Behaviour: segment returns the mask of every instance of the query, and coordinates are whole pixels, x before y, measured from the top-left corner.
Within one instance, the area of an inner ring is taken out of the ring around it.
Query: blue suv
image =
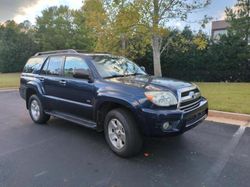
[[[108,144],[113,151],[120,156],[127,157],[134,155],[140,151],[143,143],[143,136],[157,136],[176,135],[181,134],[199,124],[206,118],[208,111],[208,102],[201,94],[199,88],[194,84],[173,79],[150,76],[144,71],[145,70],[126,58],[104,53],[87,53],[71,49],[57,51],[39,52],[29,59],[24,68],[20,82],[20,96],[26,100],[26,106],[33,121],[38,124],[45,124],[49,119],[51,115],[99,131],[104,131],[105,137]]]

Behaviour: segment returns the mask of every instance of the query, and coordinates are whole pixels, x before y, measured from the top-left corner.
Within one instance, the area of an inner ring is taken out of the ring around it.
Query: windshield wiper
[[[136,72],[132,74],[129,74],[129,76],[144,75],[145,75],[147,74]]]
[[[147,75],[143,73],[136,72],[136,73],[129,74],[115,75],[103,77],[105,79],[113,78],[120,77],[126,77],[130,76],[143,75]]]
[[[113,75],[111,76],[102,77],[105,79],[112,78],[120,77],[124,77],[124,75]]]

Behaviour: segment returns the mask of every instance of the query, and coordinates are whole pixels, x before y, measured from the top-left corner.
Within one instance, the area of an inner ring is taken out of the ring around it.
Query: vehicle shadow
[[[186,147],[187,142],[187,135],[184,134],[179,136],[157,137],[144,137],[144,144],[141,152],[136,156],[129,159],[147,159],[151,157],[157,158],[158,157],[170,157],[175,156],[175,159],[179,151],[183,151]],[[106,149],[113,154],[106,143],[105,139],[104,134],[103,132],[96,132],[96,131],[76,124],[60,119],[56,118],[52,118],[48,123],[48,127],[56,131],[60,131],[62,133],[67,134],[67,136],[74,136],[82,141],[86,141],[98,144],[99,149],[102,145],[102,149]]]
[[[89,170],[100,171],[105,167],[105,171],[113,171],[111,172],[106,172],[97,177],[102,186],[111,186],[112,182],[117,181],[121,184],[134,183],[129,179],[136,174],[142,182],[147,178],[152,184],[152,186],[156,186],[157,183],[162,184],[169,182],[173,184],[178,184],[179,177],[181,176],[183,181],[191,186],[194,181],[190,180],[194,175],[197,178],[194,184],[201,184],[203,178],[203,174],[210,166],[212,160],[206,160],[206,156],[202,152],[200,145],[195,145],[193,144],[195,140],[194,132],[188,132],[180,136],[175,136],[155,138],[145,137],[143,148],[139,154],[130,158],[122,158],[114,154],[107,145],[103,133],[99,133],[95,131],[61,119],[53,118],[44,127],[49,129],[51,131],[60,132],[54,134],[61,134],[62,136],[63,145],[67,151],[62,151],[68,153],[67,156],[72,158],[72,153],[77,162],[81,163],[81,167],[77,169],[85,171],[84,168]],[[114,174],[118,172],[120,173],[119,178]]]

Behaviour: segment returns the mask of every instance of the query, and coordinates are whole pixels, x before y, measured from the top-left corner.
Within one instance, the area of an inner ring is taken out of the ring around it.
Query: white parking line
[[[234,150],[238,144],[241,138],[245,131],[246,127],[247,126],[240,126],[236,132],[234,133],[232,138],[230,142],[223,148],[222,149],[221,153],[217,160],[208,171],[203,182],[203,185],[206,186],[209,184],[209,186],[216,186],[216,184],[215,184],[217,179],[220,175]],[[214,185],[211,185],[212,184]]]
[[[39,177],[44,175],[48,172],[47,171],[44,171],[40,172],[34,175],[34,177]]]

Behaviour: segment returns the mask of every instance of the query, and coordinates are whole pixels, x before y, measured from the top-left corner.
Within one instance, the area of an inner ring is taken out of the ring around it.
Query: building
[[[214,40],[218,40],[220,39],[220,35],[227,34],[227,28],[229,27],[229,23],[228,23],[224,20],[221,20],[217,21],[213,21],[212,24],[212,33],[211,31],[212,39]]]
[[[216,41],[217,39],[217,42],[220,38],[220,34],[221,35],[227,34],[227,30],[230,25],[229,23],[224,20],[220,20],[218,21],[213,21],[212,24],[212,28],[211,35],[213,40]],[[248,38],[248,45],[250,45],[250,35]]]

